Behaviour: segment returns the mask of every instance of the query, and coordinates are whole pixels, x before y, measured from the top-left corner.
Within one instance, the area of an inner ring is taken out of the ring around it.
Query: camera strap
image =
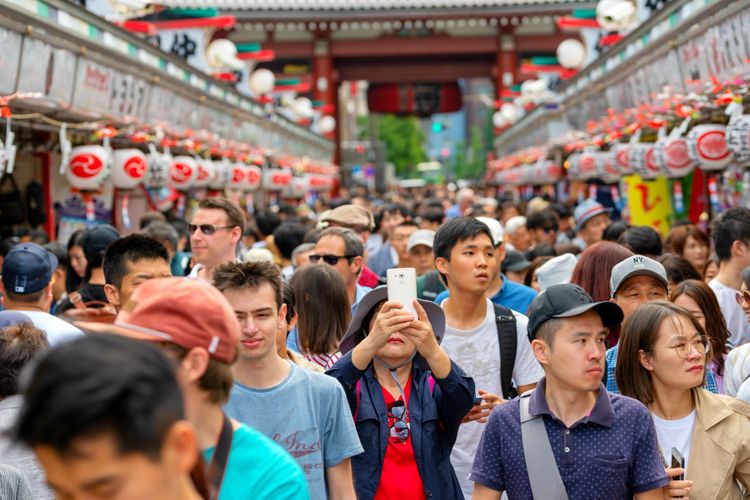
[[[214,500],[218,499],[231,447],[233,436],[233,429],[231,421],[226,415],[222,413],[223,419],[223,423],[218,443],[217,444],[213,456],[209,465],[207,478],[208,484],[211,494],[210,498]]]

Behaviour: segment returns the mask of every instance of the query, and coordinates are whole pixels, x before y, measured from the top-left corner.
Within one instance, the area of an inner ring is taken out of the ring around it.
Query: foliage
[[[403,178],[411,178],[418,175],[416,165],[421,162],[427,161],[427,154],[425,150],[425,135],[415,117],[403,117],[389,114],[378,116],[378,138],[385,143],[387,150],[387,160],[395,166],[396,176]]]

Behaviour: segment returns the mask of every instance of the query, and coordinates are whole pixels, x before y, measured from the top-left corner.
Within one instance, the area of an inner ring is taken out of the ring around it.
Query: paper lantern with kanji
[[[69,182],[73,187],[83,191],[94,191],[99,190],[110,172],[109,154],[106,147],[95,145],[75,147],[71,149],[66,176]]]
[[[246,185],[245,189],[248,191],[254,191],[260,188],[262,182],[263,174],[261,169],[256,166],[252,165],[246,167]]]
[[[631,145],[628,155],[629,162],[634,171],[644,179],[653,180],[658,176],[666,173],[657,161],[655,155],[655,143],[635,143]]]
[[[229,184],[231,169],[231,164],[226,161],[214,161],[213,163],[214,169],[208,184],[208,187],[213,190],[224,190]]]
[[[319,192],[330,191],[333,187],[333,179],[327,176],[319,175],[312,174],[307,176],[307,186],[310,191]],[[503,175],[503,172],[501,172],[497,175]]]
[[[215,167],[213,161],[206,159],[197,160],[198,173],[194,182],[194,187],[199,188],[206,188],[213,178]]]
[[[132,148],[122,149],[113,151],[113,162],[111,174],[111,179],[112,183],[116,188],[126,190],[135,188],[139,184],[145,180],[148,167],[148,162],[146,156],[142,151]]]
[[[608,184],[618,182],[620,178],[620,174],[613,159],[611,154],[608,152],[596,152],[596,165],[597,177],[603,182]]]
[[[746,166],[750,165],[750,115],[741,115],[732,119],[728,125],[726,131],[727,144],[729,148],[733,153],[738,163]]]
[[[172,161],[170,167],[169,183],[176,189],[182,191],[188,190],[193,186],[198,174],[198,165],[196,161],[192,156],[175,156]]]
[[[148,166],[144,184],[149,188],[158,189],[166,185],[169,179],[170,169],[172,158],[171,154],[161,153],[154,150],[147,155]]]
[[[263,188],[269,191],[280,191],[290,184],[292,180],[292,176],[291,172],[287,170],[273,168],[275,169],[269,169],[265,171],[263,181]]]

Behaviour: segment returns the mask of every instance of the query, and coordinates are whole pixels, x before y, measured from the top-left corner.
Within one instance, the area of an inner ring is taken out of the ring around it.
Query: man
[[[407,241],[406,247],[410,257],[411,264],[416,270],[417,277],[420,277],[434,270],[434,261],[433,246],[435,231],[427,229],[421,229],[411,233]]]
[[[310,263],[309,256],[315,253],[315,243],[302,243],[293,250],[291,259],[294,272],[298,268]]]
[[[191,248],[195,265],[187,278],[210,281],[215,268],[223,263],[237,261],[237,246],[245,228],[245,218],[243,212],[226,198],[216,198],[208,198],[201,200],[189,226]]]
[[[46,333],[49,344],[53,346],[76,337],[83,335],[82,331],[69,323],[49,313],[53,297],[52,290],[54,284],[52,280],[52,274],[58,263],[56,257],[39,245],[32,243],[14,245],[3,261],[2,274],[2,292],[5,297],[5,310],[21,311],[30,318],[34,325]]]
[[[571,242],[575,236],[571,219],[572,213],[569,207],[561,203],[555,203],[551,205],[551,208],[559,218],[558,229],[555,244],[560,245],[571,243]]]
[[[275,245],[278,250],[282,260],[281,265],[283,279],[288,280],[294,271],[294,267],[292,257],[293,252],[298,246],[302,244],[305,236],[305,229],[300,223],[292,221],[284,221],[273,231],[273,240]]]
[[[489,227],[475,218],[460,217],[448,221],[437,232],[434,243],[436,267],[447,284],[450,296],[440,303],[445,311],[446,319],[445,335],[441,345],[445,352],[474,379],[482,402],[469,413],[461,427],[451,455],[451,460],[465,496],[470,499],[473,486],[468,477],[486,419],[493,407],[504,402],[501,396],[504,391],[503,383],[507,372],[519,393],[532,389],[544,373],[533,356],[526,332],[527,318],[522,314],[503,308],[496,308],[487,296],[487,289],[494,275],[499,275],[499,265],[495,252],[503,253],[502,244],[496,245]],[[505,352],[500,342],[500,335],[506,336],[502,344],[510,350],[515,345],[515,356],[511,350]],[[502,371],[501,360],[511,361]]]
[[[511,218],[505,223],[504,230],[504,234],[507,240],[506,246],[508,250],[515,250],[523,253],[529,251],[532,245],[532,237],[526,226],[528,220],[523,216],[516,216]]]
[[[315,253],[310,256],[310,262],[333,266],[341,276],[345,283],[349,299],[353,312],[361,298],[370,290],[360,285],[357,281],[363,267],[364,259],[364,247],[354,231],[349,229],[335,227],[324,230],[321,234],[316,244]]]
[[[506,307],[515,311],[525,313],[533,300],[536,296],[536,292],[530,287],[511,281],[505,274],[500,272],[506,257],[506,246],[504,242],[504,234],[502,228],[497,220],[484,217],[475,218],[486,225],[492,236],[494,247],[494,262],[490,262],[489,281],[487,285],[486,294],[494,304]],[[437,295],[435,302],[439,303],[450,295],[447,290]]]
[[[185,404],[185,415],[196,431],[197,444],[210,470],[214,455],[224,455],[215,451],[231,445],[226,451],[228,459],[221,484],[219,500],[251,499],[307,498],[303,475],[292,459],[277,445],[258,432],[225,417],[221,405],[227,401],[233,381],[231,365],[236,359],[240,336],[240,329],[231,307],[219,291],[204,281],[179,278],[157,278],[146,281],[138,288],[118,315],[115,325],[87,325],[87,330],[102,333],[108,332],[158,343],[177,366],[177,377]]]
[[[155,278],[172,277],[169,261],[169,255],[166,248],[156,240],[144,235],[134,234],[113,242],[106,250],[103,262],[103,267],[105,278],[105,291],[109,303],[119,312],[123,306],[128,302],[134,290],[147,280]],[[159,222],[155,222],[148,227],[152,227]]]
[[[175,226],[166,222],[160,221],[154,221],[141,230],[142,235],[152,238],[164,246],[166,249],[170,263],[171,275],[176,276],[184,276],[186,270],[190,264],[190,252],[178,251],[179,239],[179,234]]]
[[[14,432],[16,439],[33,449],[45,470],[48,484],[59,498],[194,500],[203,498],[190,477],[198,462],[195,431],[183,417],[183,403],[171,363],[154,347],[142,342],[107,335],[80,338],[55,348],[43,357],[36,366],[24,391],[24,400]]]
[[[574,218],[576,226],[576,237],[571,241],[583,250],[589,246],[602,240],[604,231],[611,221],[610,216],[612,209],[606,208],[594,199],[589,198],[577,206],[574,211]]]
[[[413,267],[408,250],[408,240],[410,235],[419,230],[419,226],[415,223],[411,221],[404,221],[397,225],[391,233],[390,240],[383,245],[379,251],[370,257],[368,264],[373,271],[381,277],[385,276],[387,269],[398,267]]]
[[[227,414],[271,437],[285,448],[297,461],[304,471],[311,499],[355,499],[350,458],[363,452],[345,395],[337,380],[325,375],[302,369],[296,365],[279,357],[276,346],[277,330],[285,317],[286,309],[282,302],[281,279],[278,267],[266,262],[227,264],[216,269],[214,279],[216,285],[229,301],[241,326],[241,340],[239,344],[239,359],[234,365],[235,383],[226,407]]]
[[[526,226],[532,238],[532,247],[546,245],[555,246],[557,238],[557,229],[559,226],[559,218],[556,213],[550,207],[542,210],[530,213],[527,217]]]
[[[604,351],[608,328],[619,324],[623,316],[619,306],[610,302],[595,303],[580,286],[569,284],[551,286],[533,301],[529,315],[528,331],[535,357],[544,368],[545,376],[531,394],[503,405],[490,415],[472,468],[471,479],[476,483],[473,499],[478,500],[500,499],[503,491],[512,499],[542,498],[533,491],[540,484],[554,484],[554,477],[558,475],[568,499],[622,498],[661,499],[668,480],[659,452],[655,429],[649,411],[637,401],[607,392],[600,379],[604,368]],[[545,453],[544,447],[533,458],[527,455],[524,435],[535,430],[521,424],[521,400],[528,401],[529,422],[542,418],[535,438],[549,441],[549,460],[558,470],[539,470],[536,465]]]
[[[712,234],[716,254],[720,261],[718,273],[714,279],[710,281],[709,285],[715,293],[728,328],[732,335],[730,340],[735,347],[750,341],[750,325],[737,298],[738,292],[742,286],[742,272],[750,263],[750,208],[736,208],[729,210],[717,219],[714,224]]]
[[[502,272],[507,279],[512,282],[523,285],[528,270],[531,265],[531,262],[527,260],[523,253],[513,250],[507,251],[501,267]]]
[[[473,207],[475,200],[475,192],[469,188],[461,188],[456,195],[456,204],[450,207],[446,212],[446,218],[454,218],[467,215],[469,210]]]
[[[349,204],[337,207],[321,217],[320,223],[329,228],[334,227],[351,229],[357,235],[365,249],[363,256],[366,263],[368,253],[367,249],[375,224],[373,216],[371,212],[359,206]],[[365,265],[363,265],[358,281],[361,286],[371,288],[378,285],[378,275]]]

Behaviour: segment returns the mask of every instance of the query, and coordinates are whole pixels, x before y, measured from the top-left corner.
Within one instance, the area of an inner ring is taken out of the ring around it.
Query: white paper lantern
[[[254,95],[258,96],[267,94],[273,91],[275,84],[275,76],[273,72],[264,68],[255,70],[250,76],[249,81],[249,86]]]
[[[629,162],[629,157],[630,143],[617,143],[611,147],[609,154],[614,167],[619,171],[620,175],[628,175],[633,173],[633,169]]]
[[[654,155],[654,143],[632,143],[628,153],[628,160],[635,173],[647,180],[654,180],[658,175],[667,173],[660,167]]]
[[[294,176],[296,177],[292,177],[291,181],[282,191],[282,196],[289,198],[303,198],[308,190],[308,183],[306,178],[302,177],[298,177]]]
[[[681,178],[687,175],[695,169],[695,162],[690,158],[686,139],[679,136],[667,136],[659,139],[656,143],[654,149],[654,156],[657,162],[670,178]]]
[[[578,157],[578,171],[577,178],[581,180],[589,180],[597,177],[597,158],[594,151],[585,151]]]
[[[336,124],[336,120],[332,116],[326,115],[320,118],[320,120],[318,124],[318,128],[321,134],[326,134],[330,133],[335,130]]]
[[[333,187],[333,180],[331,177],[320,175],[307,175],[307,183],[309,191],[321,192],[330,191]]]
[[[305,119],[313,118],[314,112],[312,102],[309,98],[303,97],[299,97],[294,101],[294,105],[293,110],[298,117]]]
[[[133,189],[144,180],[148,169],[148,164],[146,156],[142,151],[133,148],[116,150],[113,153],[113,163],[111,175],[112,184],[117,188],[122,189]]]
[[[247,168],[244,164],[240,163],[232,163],[230,169],[230,174],[228,180],[228,187],[233,189],[246,190],[247,188]]]
[[[236,46],[231,40],[225,39],[216,39],[211,42],[206,49],[205,56],[207,62],[212,69],[216,70],[220,70],[228,68],[234,70],[241,70],[245,68],[246,64],[237,58],[238,51]]]
[[[85,191],[95,191],[100,189],[110,170],[109,160],[109,155],[107,149],[102,146],[93,145],[72,148],[68,165],[66,172],[66,176],[70,184],[77,189]]]
[[[274,169],[269,169],[264,172],[263,181],[263,188],[269,191],[280,191],[290,184],[292,180],[292,175],[290,171],[284,169],[272,168]]]
[[[635,5],[629,0],[601,0],[596,7],[596,18],[600,25],[606,30],[610,32],[623,32],[628,30],[636,24],[637,20],[637,10]]]
[[[746,166],[750,165],[750,115],[741,115],[732,119],[727,127],[726,132],[727,144],[729,148],[733,153],[738,163]]]
[[[619,181],[620,175],[616,165],[612,159],[612,155],[608,152],[598,152],[595,154],[596,158],[596,167],[597,177],[604,182],[610,184]]]
[[[216,190],[223,190],[228,186],[231,167],[229,162],[225,160],[213,161],[214,170],[211,176],[211,178],[208,184],[209,189]]]
[[[194,182],[194,187],[201,188],[207,187],[213,178],[215,169],[214,162],[210,160],[206,159],[201,159],[197,161],[198,173]]]
[[[246,185],[245,189],[249,191],[254,191],[260,188],[262,183],[263,175],[262,170],[258,166],[252,165],[246,167]]]
[[[521,112],[520,108],[513,104],[509,103],[504,103],[501,107],[499,112],[502,118],[511,124],[516,122],[521,116]]]
[[[579,68],[584,64],[586,57],[586,50],[583,44],[578,39],[566,39],[557,47],[556,52],[557,59],[562,66],[568,69],[575,69]]]
[[[502,128],[510,124],[508,122],[500,111],[498,111],[493,114],[492,118],[493,122],[493,126],[497,128]]]
[[[734,156],[732,152],[728,147],[726,137],[726,126],[717,124],[704,124],[698,125],[691,129],[687,136],[688,151],[690,156],[698,165],[703,170],[711,171],[724,169],[734,160]]]
[[[147,157],[148,163],[148,168],[144,184],[149,188],[158,189],[166,185],[169,179],[172,158],[170,154],[164,153],[160,153],[153,148]]]
[[[183,191],[189,190],[193,185],[198,175],[198,165],[195,159],[190,156],[175,156],[172,161],[170,167],[170,175],[169,182],[175,189]]]

